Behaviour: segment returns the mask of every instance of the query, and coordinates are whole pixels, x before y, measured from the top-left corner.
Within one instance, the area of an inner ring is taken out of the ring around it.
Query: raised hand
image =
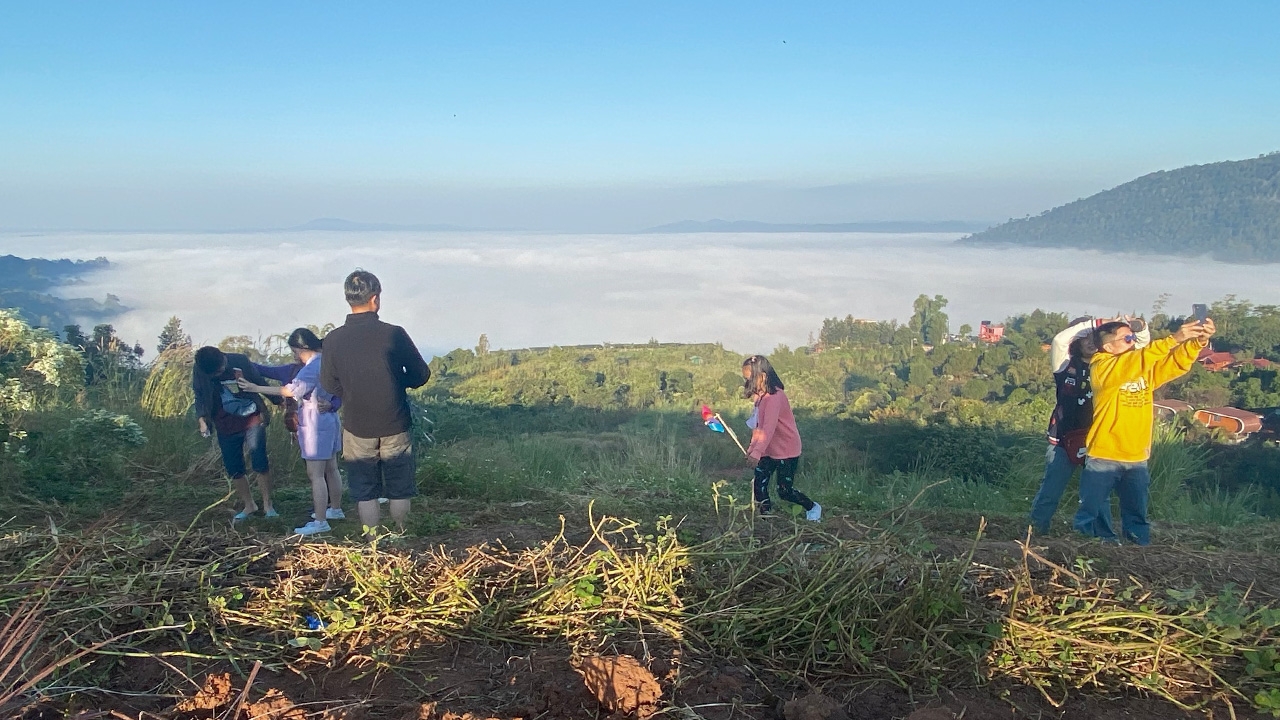
[[[1208,337],[1214,333],[1211,329],[1206,335],[1206,328],[1212,328],[1212,320],[1206,320],[1206,324],[1202,324],[1197,321],[1193,320],[1188,322],[1183,323],[1172,337],[1178,342],[1184,342],[1188,340]]]

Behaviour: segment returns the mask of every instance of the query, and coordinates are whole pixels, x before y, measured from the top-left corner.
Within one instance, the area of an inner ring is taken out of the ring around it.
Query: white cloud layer
[[[121,336],[150,348],[168,316],[177,315],[198,342],[214,342],[228,335],[268,335],[306,324],[341,323],[346,312],[340,282],[356,266],[375,272],[384,285],[384,320],[403,325],[427,355],[472,345],[485,332],[494,348],[605,342],[717,341],[742,352],[769,351],[778,344],[799,345],[831,316],[908,320],[913,299],[921,293],[946,295],[952,328],[1040,308],[1076,314],[1149,311],[1158,295],[1170,293],[1169,310],[1186,313],[1193,302],[1210,302],[1229,294],[1261,303],[1280,303],[1274,265],[1233,265],[1201,259],[1105,254],[1070,250],[969,248],[953,245],[954,235],[851,234],[560,235],[504,233],[276,232],[268,233],[184,234],[73,233],[0,235],[0,251],[27,257],[109,258],[113,266],[62,292],[69,296],[117,295],[134,310],[114,321]]]

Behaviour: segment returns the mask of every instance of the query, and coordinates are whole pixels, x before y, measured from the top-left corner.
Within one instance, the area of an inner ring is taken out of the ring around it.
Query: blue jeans
[[[1059,445],[1050,445],[1047,454],[1045,472],[1039,489],[1033,501],[1030,514],[1030,523],[1037,534],[1044,534],[1049,531],[1051,522],[1067,485],[1074,473],[1077,466],[1072,463],[1067,452]]]
[[[263,474],[269,472],[269,462],[267,453],[266,428],[265,424],[256,424],[242,432],[224,436],[219,434],[217,438],[225,470],[228,476],[233,479],[246,477],[246,466],[244,454],[247,449],[250,456],[250,465],[256,473]]]
[[[1120,503],[1122,529],[1126,539],[1138,545],[1147,545],[1150,541],[1150,530],[1147,518],[1150,477],[1146,462],[1128,463],[1088,457],[1080,479],[1080,506],[1073,523],[1076,530],[1084,534],[1107,540],[1117,539],[1111,524],[1110,496],[1113,489],[1117,492]]]

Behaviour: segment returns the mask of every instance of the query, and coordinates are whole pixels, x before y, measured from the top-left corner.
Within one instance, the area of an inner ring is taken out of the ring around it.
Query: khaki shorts
[[[344,429],[342,455],[347,472],[350,495],[357,502],[369,501],[384,497],[390,499],[407,499],[417,495],[416,467],[411,438],[408,433],[378,438],[359,438]]]

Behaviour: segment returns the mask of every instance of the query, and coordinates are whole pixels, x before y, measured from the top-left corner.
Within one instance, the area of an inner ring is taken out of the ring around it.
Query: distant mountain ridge
[[[962,244],[1005,244],[1185,255],[1207,255],[1219,260],[1235,262],[1280,262],[1280,151],[1246,160],[1221,162],[1152,173],[1097,194],[1044,212],[1039,216],[1013,220],[959,240]]]
[[[411,224],[369,223],[353,221],[339,218],[317,218],[303,224],[285,229],[292,231],[464,231],[475,230],[472,228],[448,224]]]
[[[802,223],[770,223],[754,221],[731,221],[713,219],[706,221],[688,220],[656,226],[640,231],[644,233],[688,233],[743,232],[767,233],[774,232],[816,232],[823,233],[846,232],[880,232],[885,233],[934,232],[938,233],[971,232],[991,226],[988,222],[958,220],[940,221],[884,221],[818,224]]]

